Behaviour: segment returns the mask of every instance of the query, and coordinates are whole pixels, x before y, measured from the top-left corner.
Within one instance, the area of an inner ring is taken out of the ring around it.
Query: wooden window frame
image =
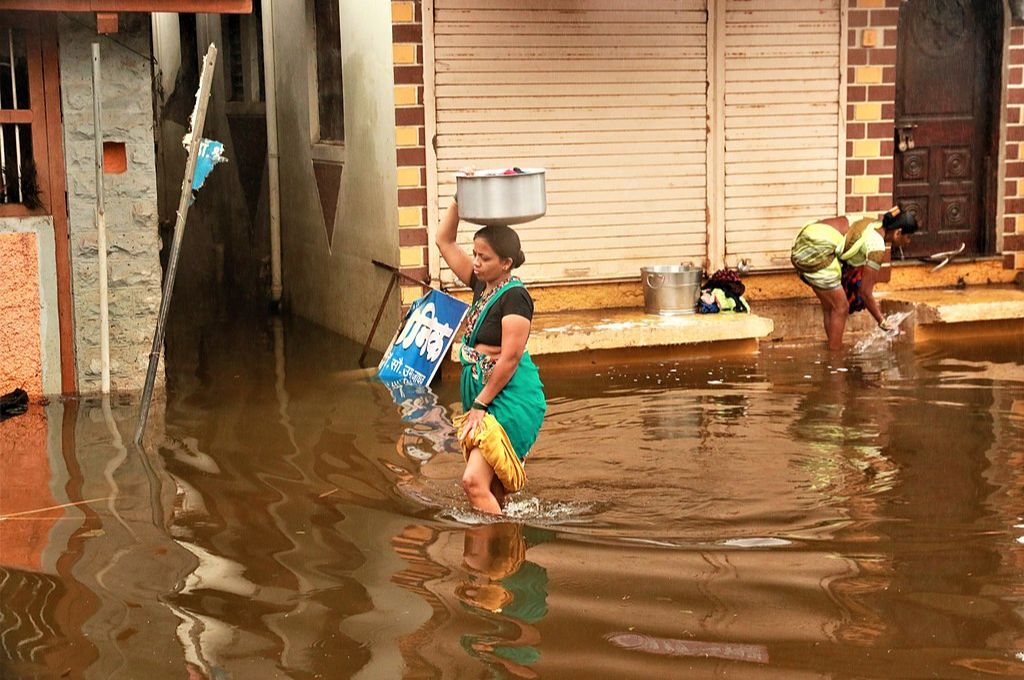
[[[315,48],[307,64],[308,71],[307,75],[309,86],[309,112],[311,156],[314,161],[341,164],[345,163],[345,140],[322,141],[320,134],[319,103],[319,84],[317,68],[317,56]],[[307,34],[307,44],[316,45],[315,6],[315,0],[306,0]]]
[[[0,18],[0,34],[6,34],[7,29],[20,30],[24,38],[27,61],[30,105],[28,109],[0,109],[0,124],[27,124],[31,126],[32,160],[35,165],[40,192],[40,206],[31,210],[23,204],[0,204],[0,217],[24,217],[52,214],[53,200],[51,193],[49,154],[49,141],[47,131],[47,104],[44,88],[43,64],[45,57],[40,33],[35,23],[24,17],[16,16]]]
[[[33,127],[33,152],[41,193],[41,207],[31,210],[20,204],[0,205],[0,217],[51,216],[54,231],[55,265],[60,346],[61,390],[66,396],[77,392],[75,359],[69,231],[63,146],[57,20],[55,14],[7,12],[0,15],[0,28],[15,27],[26,30],[27,48],[37,59],[29,59],[30,96]]]

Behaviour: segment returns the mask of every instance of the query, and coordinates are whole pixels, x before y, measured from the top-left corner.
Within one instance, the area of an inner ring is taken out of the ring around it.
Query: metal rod
[[[385,305],[396,282],[401,279],[426,288],[431,288],[429,279],[423,280],[419,280],[405,274],[397,267],[381,262],[377,260],[371,259],[372,264],[376,266],[390,271],[392,274],[390,281],[379,308],[375,319],[372,325],[358,361],[359,365],[362,366],[383,313]]]
[[[384,310],[384,308],[397,280],[402,274],[396,270],[392,270],[392,274],[387,288],[380,305],[376,316],[374,320],[363,348],[358,360],[359,367],[363,367],[363,363],[368,352],[371,341],[374,336]],[[374,264],[380,264],[375,261]]]
[[[372,264],[379,267],[395,273],[399,277],[408,282],[424,287],[431,287],[429,279],[420,280],[412,277],[400,271],[400,269],[394,266],[375,260],[371,259]]]
[[[21,125],[14,124],[15,140],[15,144],[17,183],[19,202],[24,202],[23,184],[22,180],[21,139]],[[17,87],[13,46],[13,29],[8,29],[8,40],[10,60],[10,72],[13,102],[12,109],[18,109],[18,104]]]
[[[109,316],[108,288],[107,250],[104,193],[101,88],[100,48],[99,43],[92,43],[92,72],[95,152],[96,196],[95,218],[97,233],[98,272],[99,284],[100,343],[101,363],[101,392],[105,395],[110,393],[110,358],[109,337],[110,333]]]
[[[140,408],[140,415],[135,438],[137,444],[142,442],[163,341],[166,319],[171,300],[180,250],[188,211],[192,195],[192,188],[202,136],[218,48],[211,44],[204,60],[191,128],[188,152],[172,244],[170,249],[167,270],[164,281],[162,300],[153,341]]]

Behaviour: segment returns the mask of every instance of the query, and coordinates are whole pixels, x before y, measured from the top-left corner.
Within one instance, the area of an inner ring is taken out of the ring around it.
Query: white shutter
[[[727,263],[734,265],[746,257],[757,268],[788,266],[790,245],[799,227],[809,220],[836,214],[840,176],[840,151],[841,20],[839,0],[726,0],[725,75],[725,215]]]
[[[436,0],[433,26],[437,136],[438,204],[443,212],[455,190],[453,173],[461,168],[546,167],[548,213],[544,218],[518,227],[528,262],[520,272],[528,281],[590,280],[638,276],[641,265],[703,260],[706,249],[706,126],[707,40],[706,0]],[[459,236],[466,246],[473,230],[464,228]]]

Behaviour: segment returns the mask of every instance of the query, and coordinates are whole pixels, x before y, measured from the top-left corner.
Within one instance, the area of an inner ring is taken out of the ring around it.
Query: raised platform
[[[574,365],[614,360],[619,356],[636,359],[641,355],[674,356],[697,356],[756,352],[760,340],[769,336],[774,325],[771,319],[751,314],[724,313],[705,315],[660,316],[645,314],[642,309],[621,309],[617,310],[595,310],[541,314],[535,316],[529,344],[530,355],[540,364],[548,366],[560,364]]]
[[[528,347],[531,355],[543,367],[562,367],[687,357],[691,358],[756,353],[761,341],[824,342],[820,304],[809,295],[800,298],[751,304],[760,314],[721,313],[708,315],[656,316],[635,308],[569,311],[537,314],[534,318]],[[884,313],[913,310],[915,314],[902,325],[909,341],[917,342],[1014,334],[1024,337],[1024,289],[1014,285],[973,285],[963,289],[929,289],[881,293],[879,297]],[[865,311],[852,316],[848,323],[846,337],[847,344],[874,330],[874,321]]]
[[[702,315],[659,316],[646,314],[642,309],[606,309],[538,314],[534,316],[528,347],[531,356],[537,364],[546,368],[559,367],[571,368],[580,365],[674,357],[700,357],[757,353],[760,341],[771,335],[773,326],[772,319],[752,314],[725,313]],[[456,345],[452,351],[451,359],[457,361]]]
[[[884,311],[913,309],[914,313],[908,328],[915,342],[961,337],[1015,333],[1024,333],[1024,290],[1016,286],[969,286],[962,289],[932,289],[894,292],[881,299]]]

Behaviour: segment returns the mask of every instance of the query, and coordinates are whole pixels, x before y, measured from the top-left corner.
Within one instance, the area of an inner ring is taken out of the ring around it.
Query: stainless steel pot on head
[[[462,173],[456,173],[458,207],[460,218],[479,225],[509,225],[525,223],[543,216],[546,212],[545,170],[540,168],[523,168],[520,172],[505,174],[507,170],[481,170],[469,175]]]

